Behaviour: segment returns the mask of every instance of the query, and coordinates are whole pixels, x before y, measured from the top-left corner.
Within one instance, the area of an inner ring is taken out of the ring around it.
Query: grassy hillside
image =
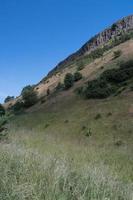
[[[108,51],[101,57],[85,65],[81,72],[84,78],[78,82],[71,89],[64,91],[51,93],[47,98],[44,95],[37,104],[18,115],[11,115],[7,125],[8,131],[8,139],[0,141],[0,200],[83,200],[132,200],[133,196],[133,143],[133,92],[131,88],[132,83],[132,79],[126,83],[124,90],[104,99],[92,99],[86,100],[75,94],[75,89],[85,84],[88,80],[92,80],[97,78],[106,70],[114,68],[118,68],[120,62],[132,58],[133,52],[133,41],[131,40]],[[114,60],[114,51],[119,50],[120,48],[123,54]],[[73,72],[78,67],[74,65],[73,68],[67,69],[67,72]],[[61,81],[64,77],[66,71],[61,75]],[[48,84],[53,84],[50,79]]]

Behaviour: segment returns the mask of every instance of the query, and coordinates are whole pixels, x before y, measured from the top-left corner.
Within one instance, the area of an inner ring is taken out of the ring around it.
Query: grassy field
[[[7,125],[8,131],[8,139],[0,142],[0,200],[133,200],[133,109],[133,93],[130,88],[132,83],[126,85],[125,91],[116,96],[101,100],[86,100],[82,99],[74,93],[74,90],[88,80],[96,78],[106,69],[118,68],[118,63],[132,57],[132,49],[133,42],[130,41],[130,50],[127,54],[127,49],[129,49],[129,43],[122,44],[123,55],[117,59],[112,59],[113,51],[109,51],[104,57],[100,58],[91,65],[86,66],[83,71],[83,80],[77,83],[70,90],[51,94],[45,101],[41,101],[34,106],[28,109],[25,113],[11,117]]]
[[[133,200],[133,147],[132,143],[133,139],[133,120],[132,105],[133,93],[126,92],[122,95],[104,100],[83,100],[73,95],[68,96],[67,93],[63,96],[59,95],[54,101],[49,100],[48,105],[43,104],[39,106],[37,111],[33,110],[27,113],[13,117],[8,125],[9,133],[9,138],[7,142],[1,142],[0,147],[0,200],[44,200],[42,199],[51,200]]]

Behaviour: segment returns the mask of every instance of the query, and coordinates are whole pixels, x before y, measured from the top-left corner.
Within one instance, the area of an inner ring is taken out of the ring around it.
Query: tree
[[[74,78],[72,74],[71,73],[67,73],[65,77],[64,82],[65,89],[68,89],[72,87],[74,83]]]
[[[29,107],[33,105],[37,102],[37,95],[36,90],[35,92],[33,87],[29,85],[30,86],[26,86],[22,91],[21,94],[24,102],[24,106],[27,107]]]
[[[14,99],[14,96],[7,96],[4,101],[6,103]]]
[[[78,80],[82,79],[82,74],[79,72],[75,72],[74,75],[74,81],[80,81]]]
[[[0,116],[1,116],[5,115],[5,111],[4,107],[0,104]]]

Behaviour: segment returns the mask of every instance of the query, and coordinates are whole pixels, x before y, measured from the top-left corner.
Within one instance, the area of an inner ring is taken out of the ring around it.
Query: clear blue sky
[[[60,61],[83,45],[89,38],[113,23],[115,21],[123,17],[133,13],[133,2],[130,0],[109,0],[111,1],[103,0],[0,0],[0,76],[0,102],[8,95],[18,95],[21,90],[25,85],[37,83],[42,78]]]

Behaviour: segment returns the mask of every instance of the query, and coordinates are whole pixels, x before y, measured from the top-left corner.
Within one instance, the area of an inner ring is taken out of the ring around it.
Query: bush
[[[79,72],[75,72],[74,75],[74,81],[80,81],[78,80],[82,79],[82,74]]]
[[[122,52],[121,50],[116,50],[118,51],[114,51],[114,59],[115,59],[121,56]]]
[[[18,101],[11,107],[13,108],[11,108],[14,113],[16,114],[22,112],[24,108],[24,103],[22,101]]]
[[[27,86],[21,91],[23,92],[21,92],[24,103],[24,107],[28,108],[29,107],[34,105],[37,101],[37,93],[35,92],[33,87],[31,86]]]
[[[117,26],[118,25],[114,23],[111,27],[111,30],[114,31],[116,30]]]
[[[56,91],[62,91],[64,88],[64,83],[63,85],[60,81],[56,87]]]
[[[74,83],[74,78],[72,74],[71,73],[67,73],[64,80],[64,85],[65,89],[68,89],[72,87]]]
[[[50,89],[48,87],[47,92],[47,96],[51,95],[50,94]]]
[[[133,60],[132,59],[125,62],[122,62],[120,65],[121,70],[122,69],[133,68]]]
[[[112,85],[108,84],[105,80],[99,79],[94,79],[96,80],[89,81],[87,86],[83,91],[83,95],[87,98],[106,98],[112,94],[115,90],[115,89]]]
[[[6,103],[12,100],[14,100],[14,96],[7,96],[4,101]]]
[[[82,71],[80,70],[84,69],[84,63],[81,61],[77,63],[78,67],[77,66],[77,71]]]
[[[97,120],[101,118],[102,117],[100,113],[95,116],[95,120]]]
[[[121,65],[123,66],[118,69],[113,69],[107,70],[104,72],[103,73],[101,76],[102,79],[106,79],[108,81],[116,83],[120,83],[125,81],[131,78],[132,76],[133,78],[133,67],[125,68],[125,66]]]
[[[4,107],[0,104],[0,116],[1,116],[5,115],[5,111]]]

